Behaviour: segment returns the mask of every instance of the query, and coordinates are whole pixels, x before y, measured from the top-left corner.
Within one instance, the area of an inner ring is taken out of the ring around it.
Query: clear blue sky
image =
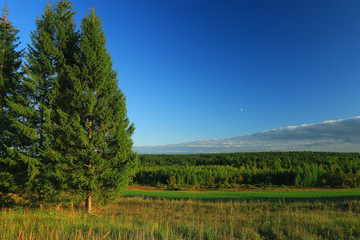
[[[233,137],[286,126],[318,122],[333,119],[348,118],[360,115],[360,1],[302,0],[247,1],[189,0],[73,0],[74,7],[77,12],[76,18],[79,27],[81,18],[93,5],[103,21],[109,51],[119,75],[119,85],[127,97],[128,116],[135,123],[136,131],[133,138],[135,146],[177,143],[206,139]],[[22,47],[29,41],[29,35],[35,26],[35,18],[41,14],[45,5],[44,0],[8,0],[10,13],[9,17],[20,31]],[[0,0],[1,9],[6,1]]]

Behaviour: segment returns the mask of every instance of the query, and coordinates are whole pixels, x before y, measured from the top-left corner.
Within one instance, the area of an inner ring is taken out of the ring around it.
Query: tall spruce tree
[[[57,118],[52,134],[55,137],[45,152],[47,158],[50,162],[48,170],[53,176],[57,191],[62,191],[85,200],[86,211],[91,214],[92,208],[92,199],[95,198],[99,202],[107,202],[112,200],[120,194],[120,190],[127,186],[136,169],[137,155],[131,151],[133,143],[131,137],[134,131],[134,125],[130,124],[127,114],[124,94],[118,87],[117,74],[112,68],[111,57],[106,48],[106,41],[99,16],[98,18],[93,9],[90,14],[83,18],[81,29],[80,51],[77,59],[66,77],[66,81],[59,82],[59,86],[64,85],[61,92],[63,99],[57,98],[56,110]]]
[[[20,161],[12,156],[10,151],[7,149],[16,149],[23,141],[23,135],[17,135],[12,123],[15,120],[19,118],[19,114],[11,107],[12,103],[21,103],[24,99],[21,93],[21,76],[20,71],[22,52],[23,51],[17,50],[19,43],[18,31],[7,18],[8,16],[8,8],[7,3],[0,18],[0,193],[4,194],[17,192],[20,190],[23,183],[23,179],[26,178],[26,166]]]
[[[68,91],[72,88],[71,82],[76,74],[72,73],[77,71],[76,62],[78,58],[79,33],[75,29],[75,25],[73,19],[74,11],[73,13],[70,1],[59,1],[54,4],[48,3],[41,17],[36,20],[36,28],[31,35],[31,44],[28,45],[28,51],[23,69],[25,74],[23,81],[23,94],[26,98],[27,102],[23,104],[13,104],[13,108],[22,114],[21,118],[14,122],[18,133],[23,133],[27,136],[31,136],[31,146],[27,148],[17,149],[11,149],[14,155],[21,159],[22,162],[28,163],[28,178],[25,185],[28,192],[28,196],[35,197],[39,201],[51,201],[58,200],[65,187],[61,185],[59,179],[63,178],[55,168],[60,166],[56,162],[62,162],[66,153],[58,139],[61,126],[60,117],[62,111],[68,107]]]
[[[52,184],[49,184],[46,168],[49,163],[43,155],[43,151],[49,135],[46,131],[50,124],[52,92],[54,88],[56,75],[54,59],[56,50],[54,42],[55,36],[55,25],[54,14],[51,3],[49,2],[40,18],[36,18],[36,28],[31,34],[31,44],[28,44],[28,51],[25,57],[24,71],[25,73],[24,81],[29,88],[28,95],[29,104],[27,105],[28,111],[34,113],[28,117],[28,124],[17,124],[20,132],[26,129],[33,131],[35,136],[33,140],[33,148],[25,154],[20,155],[23,160],[31,159],[34,160],[32,166],[33,171],[26,186],[30,193],[34,193],[30,196],[41,202],[47,199],[45,198],[52,189]]]
[[[76,109],[73,120],[74,129],[73,133],[80,144],[74,151],[73,162],[76,167],[76,172],[73,176],[73,187],[78,191],[83,193],[86,200],[86,212],[91,213],[92,197],[105,201],[113,200],[128,183],[135,171],[137,163],[137,156],[132,150],[133,142],[131,138],[134,131],[134,125],[130,123],[127,116],[126,99],[123,93],[118,87],[117,74],[113,67],[111,57],[106,48],[106,40],[102,26],[102,22],[93,9],[90,13],[83,18],[81,26],[80,61],[80,80],[73,90],[74,97],[81,96],[80,101],[74,102],[74,109]]]
[[[47,194],[52,197],[56,196],[60,201],[62,198],[61,193],[71,190],[67,180],[69,176],[65,173],[71,171],[68,163],[71,162],[70,148],[76,147],[69,142],[67,137],[72,132],[66,122],[64,122],[62,116],[73,114],[73,102],[77,100],[73,94],[73,90],[78,80],[79,70],[79,45],[80,35],[73,20],[75,12],[72,11],[72,6],[71,1],[63,0],[57,2],[52,9],[52,24],[53,36],[52,43],[54,47],[53,56],[53,66],[55,74],[52,82],[49,105],[43,107],[46,114],[44,125],[45,140],[41,149],[41,153],[43,158],[45,177],[47,188]]]

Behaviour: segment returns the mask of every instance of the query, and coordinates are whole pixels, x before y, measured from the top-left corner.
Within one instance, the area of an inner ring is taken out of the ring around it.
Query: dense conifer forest
[[[170,189],[179,189],[191,187],[200,187],[223,188],[274,186],[293,186],[297,187],[301,186],[336,187],[360,187],[360,153],[311,152],[255,152],[253,153],[227,153],[205,154],[180,154],[144,155],[140,156],[141,167],[134,180],[138,184],[158,186]]]
[[[136,170],[137,156],[132,150],[132,135],[135,129],[127,116],[126,99],[124,94],[118,86],[117,72],[113,67],[112,59],[106,47],[107,42],[100,18],[93,9],[83,17],[79,29],[74,19],[75,13],[71,2],[66,0],[47,3],[43,13],[35,21],[36,28],[31,32],[30,39],[26,49],[19,49],[20,39],[17,35],[19,32],[8,18],[8,8],[6,4],[0,19],[0,197],[15,194],[37,204],[60,202],[77,202],[85,200],[87,212],[92,213],[92,200],[105,203],[116,199],[128,184],[131,177]]]

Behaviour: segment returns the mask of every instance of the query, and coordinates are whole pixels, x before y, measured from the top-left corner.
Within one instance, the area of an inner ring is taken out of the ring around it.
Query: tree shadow
[[[344,196],[322,197],[317,196],[315,197],[243,197],[235,198],[219,197],[203,198],[199,198],[171,196],[153,196],[137,195],[132,196],[122,196],[126,198],[139,197],[146,199],[152,199],[156,200],[160,199],[179,200],[191,201],[214,202],[256,202],[260,201],[281,202],[333,202],[347,201],[360,200],[360,196]]]

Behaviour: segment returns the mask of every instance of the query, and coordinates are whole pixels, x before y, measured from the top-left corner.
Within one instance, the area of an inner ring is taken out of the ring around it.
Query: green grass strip
[[[161,198],[184,199],[191,199],[214,200],[257,200],[255,199],[264,200],[279,200],[302,201],[309,200],[307,201],[316,200],[343,200],[350,199],[348,200],[360,199],[360,189],[354,189],[350,190],[296,190],[274,191],[268,191],[264,190],[260,191],[228,192],[189,192],[167,191],[146,191],[126,190],[122,191],[124,196],[139,196],[151,198]]]

